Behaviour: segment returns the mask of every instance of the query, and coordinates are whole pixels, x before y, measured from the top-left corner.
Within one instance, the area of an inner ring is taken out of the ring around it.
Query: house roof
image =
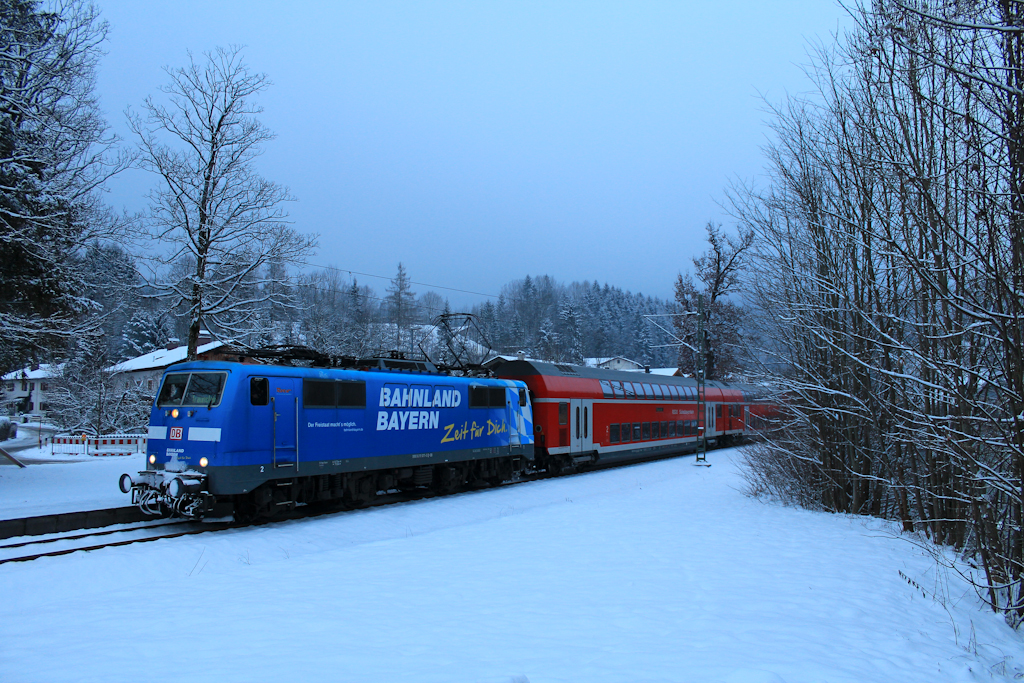
[[[674,367],[670,367],[666,368],[650,368],[650,374],[658,375],[663,376],[675,376],[678,372],[678,368]]]
[[[159,349],[132,359],[127,360],[110,367],[108,371],[115,373],[130,372],[164,368],[175,363],[182,362],[187,358],[187,344],[171,349]],[[205,353],[226,345],[224,341],[213,341],[198,347],[197,354]]]
[[[32,369],[31,366],[5,374],[0,381],[25,380],[37,380],[50,378],[56,375],[60,370],[60,365],[40,364],[37,369]]]

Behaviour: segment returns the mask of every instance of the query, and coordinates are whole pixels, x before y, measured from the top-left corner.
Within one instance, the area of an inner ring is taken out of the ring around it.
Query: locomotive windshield
[[[209,373],[198,373],[171,373],[166,376],[157,401],[157,407],[196,406],[212,407],[219,404],[225,383],[226,373],[221,372]]]

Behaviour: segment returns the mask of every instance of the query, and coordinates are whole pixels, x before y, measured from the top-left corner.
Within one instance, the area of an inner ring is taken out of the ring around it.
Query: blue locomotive
[[[174,365],[165,372],[151,412],[146,471],[121,476],[121,491],[132,494],[133,503],[151,514],[171,513],[193,518],[233,515],[238,519],[266,518],[302,503],[341,504],[358,508],[382,491],[425,487],[445,493],[466,485],[507,480],[528,466],[534,456],[533,418],[527,387],[522,381],[443,375],[425,363],[407,362],[389,365],[382,361],[371,369],[310,368],[217,361],[198,361]]]

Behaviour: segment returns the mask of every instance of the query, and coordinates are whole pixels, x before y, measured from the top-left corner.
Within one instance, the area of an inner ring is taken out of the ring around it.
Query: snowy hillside
[[[1,677],[7,683],[19,681],[287,681],[586,682],[689,681],[814,682],[1011,680],[1024,669],[1022,637],[982,607],[958,577],[937,573],[934,560],[879,522],[781,507],[745,497],[733,464],[735,450],[710,454],[711,468],[694,467],[692,457],[305,521],[151,543],[0,566]],[[75,464],[37,466],[74,472]]]

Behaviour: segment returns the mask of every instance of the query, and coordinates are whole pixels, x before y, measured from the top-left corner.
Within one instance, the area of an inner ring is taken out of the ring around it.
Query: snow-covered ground
[[[985,609],[957,576],[937,571],[933,559],[878,521],[786,508],[744,497],[731,450],[710,454],[711,468],[695,467],[691,457],[310,520],[169,540],[0,566],[0,681],[353,681],[582,682],[622,681],[881,682],[1011,680],[1024,669],[1024,639]],[[35,466],[62,472],[77,483],[85,463]]]
[[[49,448],[20,450],[13,454],[20,460],[34,463],[25,468],[19,468],[0,458],[0,520],[57,513],[131,506],[131,496],[121,492],[118,486],[119,475],[126,472],[134,473],[145,468],[144,455],[120,456],[107,456],[51,454]]]

